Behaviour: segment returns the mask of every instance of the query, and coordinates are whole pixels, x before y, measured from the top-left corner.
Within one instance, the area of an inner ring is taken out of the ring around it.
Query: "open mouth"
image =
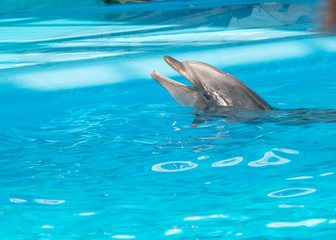
[[[187,87],[192,88],[186,85],[176,81],[172,79],[160,74],[160,73],[153,71],[152,70],[151,75],[157,82],[158,82],[163,85],[164,83],[162,82],[166,82],[174,85],[178,87],[180,86],[181,87]]]
[[[188,79],[188,75],[183,64],[175,59],[169,56],[163,56],[164,59],[167,63],[170,66],[183,76],[190,82],[193,83]],[[158,73],[159,72],[152,71],[151,74],[152,77],[158,82],[162,85],[164,85],[164,83],[169,83],[175,85],[173,86],[177,86],[189,88],[194,88],[181,83],[174,80]]]
[[[195,86],[188,86],[160,74],[152,70],[151,76],[170,93],[171,96],[182,106],[195,106],[195,104],[199,105],[203,105],[204,96],[200,95]],[[194,85],[189,76],[186,70],[186,67],[184,66],[185,62],[182,63],[168,56],[164,56],[164,59],[167,63],[170,66],[183,76],[190,82]]]

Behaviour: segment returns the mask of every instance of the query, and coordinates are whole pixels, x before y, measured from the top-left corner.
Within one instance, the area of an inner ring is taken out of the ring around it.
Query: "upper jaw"
[[[187,62],[180,62],[177,60],[167,55],[163,57],[167,64],[179,73],[186,79],[194,86],[195,86],[195,84],[191,77],[191,72],[189,71],[193,71],[187,66],[189,65],[185,64]]]
[[[169,66],[170,66],[187,79],[188,79],[188,74],[187,74],[184,66],[183,63],[180,62],[173,58],[169,56],[165,56],[163,57]],[[155,80],[161,84],[167,83],[172,84],[176,86],[179,86],[188,87],[188,86],[171,79],[158,73],[152,70],[151,75]]]
[[[204,96],[200,94],[196,87],[192,86],[188,86],[173,80],[158,73],[152,70],[151,76],[170,93],[171,96],[182,106],[187,106],[191,107],[200,106],[204,106],[207,101]],[[188,79],[188,74],[186,73],[184,63],[179,62],[176,60],[168,56],[163,57],[169,65]]]
[[[153,78],[164,87],[168,86],[181,87],[184,89],[192,89],[194,92],[195,88],[194,86],[188,86],[186,85],[169,78],[155,71],[152,71],[151,74],[152,78]],[[163,57],[164,59],[167,63],[170,66],[187,79],[188,81],[192,83],[188,78],[189,78],[189,75],[188,75],[185,67],[182,62],[180,62],[175,59],[167,55]]]
[[[184,66],[183,63],[182,63],[171,57],[166,55],[166,56],[163,57],[165,61],[166,61],[169,66],[170,66],[183,76],[187,79],[188,77],[188,75]]]

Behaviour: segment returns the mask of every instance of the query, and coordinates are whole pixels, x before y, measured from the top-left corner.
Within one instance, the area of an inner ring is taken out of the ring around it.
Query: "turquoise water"
[[[317,5],[312,2],[287,7],[277,3],[232,6],[228,3],[177,1],[62,11],[3,15],[0,28],[0,75],[1,79],[0,112],[0,213],[1,239],[333,239],[336,233],[335,151],[336,133],[335,117],[328,115],[328,121],[323,117],[326,109],[335,109],[336,95],[335,69],[336,59],[336,37],[323,31],[315,22]],[[312,121],[308,121],[299,114],[277,121],[231,122],[219,117],[194,129],[191,125],[195,117],[191,109],[178,106],[165,90],[150,78],[150,70],[156,70],[179,81],[184,80],[164,63],[162,56],[168,54],[180,60],[197,60],[211,64],[241,79],[274,107],[290,112],[295,109],[306,108]]]

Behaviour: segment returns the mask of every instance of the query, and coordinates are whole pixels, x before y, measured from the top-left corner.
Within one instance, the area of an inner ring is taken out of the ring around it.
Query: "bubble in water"
[[[184,171],[192,169],[198,166],[199,165],[190,161],[172,161],[170,162],[160,163],[155,165],[152,167],[152,171],[167,172],[173,172]]]
[[[267,196],[272,197],[281,198],[292,197],[304,195],[310,194],[315,192],[317,190],[313,188],[289,188],[291,189],[286,189],[277,191],[267,194]]]
[[[284,164],[290,162],[290,160],[285,158],[280,157],[276,155],[271,151],[269,151],[265,153],[264,157],[258,160],[254,161],[248,163],[249,166],[256,167],[260,167],[270,165],[277,165]],[[273,161],[275,157],[276,161]]]
[[[235,157],[233,158],[232,158],[216,162],[212,164],[212,167],[224,167],[229,166],[236,165],[243,161],[243,158],[241,157]]]

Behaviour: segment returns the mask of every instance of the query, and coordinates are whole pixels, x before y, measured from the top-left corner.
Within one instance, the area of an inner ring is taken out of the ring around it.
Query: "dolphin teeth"
[[[153,71],[152,73],[152,77],[157,80],[161,79],[171,83],[175,85],[184,86],[188,86],[186,85],[185,85],[172,79],[160,74],[160,73]]]

